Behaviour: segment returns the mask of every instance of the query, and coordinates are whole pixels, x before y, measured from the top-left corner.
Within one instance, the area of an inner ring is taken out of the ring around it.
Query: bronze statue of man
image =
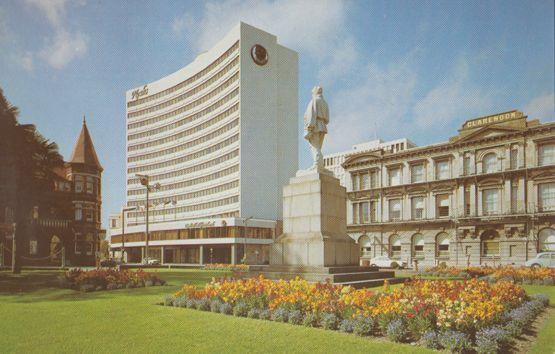
[[[310,144],[313,157],[313,166],[310,168],[319,171],[324,169],[323,161],[322,146],[325,136],[327,133],[327,125],[329,122],[329,109],[327,104],[323,97],[323,89],[317,85],[312,91],[312,99],[308,105],[304,115],[304,123],[305,132],[304,137]]]

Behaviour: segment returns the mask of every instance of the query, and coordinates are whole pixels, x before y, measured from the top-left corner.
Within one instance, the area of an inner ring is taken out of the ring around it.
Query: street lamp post
[[[160,182],[153,185],[149,184],[149,176],[147,175],[136,174],[140,179],[141,185],[145,186],[146,190],[146,220],[145,231],[146,235],[145,244],[145,250],[146,258],[142,260],[148,262],[149,254],[148,250],[149,244],[149,192],[152,190],[160,190]]]
[[[121,235],[122,239],[121,258],[122,263],[124,262],[125,258],[125,216],[126,212],[135,210],[138,208],[136,207],[129,207],[125,208],[122,208],[121,217],[121,227],[122,231]]]
[[[246,240],[248,228],[247,230],[247,222],[254,217],[250,216],[246,218],[244,218],[243,223],[244,230],[243,239],[244,244],[243,251],[244,255],[243,256],[244,262],[242,263],[247,264],[247,245]]]

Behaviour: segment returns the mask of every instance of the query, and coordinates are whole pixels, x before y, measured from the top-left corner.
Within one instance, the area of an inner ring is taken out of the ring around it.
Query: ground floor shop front
[[[238,240],[234,241],[227,239],[219,241],[223,243],[216,243],[218,240],[210,239],[211,243],[195,244],[172,244],[158,245],[156,241],[148,246],[148,258],[159,261],[161,264],[170,265],[199,265],[219,263],[228,264],[235,264],[242,263],[262,265],[269,263],[269,246],[272,240],[257,240],[262,242],[258,242]],[[146,248],[145,244],[139,245],[132,243],[124,246],[123,248],[121,244],[114,244],[110,247],[114,258],[123,258],[126,263],[143,263],[146,256]]]
[[[408,264],[412,267],[418,266],[425,268],[442,264],[457,266],[482,266],[513,265],[520,266],[543,251],[555,251],[555,221],[553,217],[547,216],[531,220],[527,218],[503,218],[488,220],[460,220],[456,223],[450,220],[443,222],[413,223],[394,223],[385,225],[349,226],[349,233],[359,244],[361,251],[361,265],[369,265],[372,258],[383,255]]]

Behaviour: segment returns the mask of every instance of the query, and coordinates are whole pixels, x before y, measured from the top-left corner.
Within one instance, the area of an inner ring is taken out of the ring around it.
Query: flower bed
[[[516,336],[532,321],[548,302],[544,299],[529,299],[521,286],[503,281],[493,284],[477,279],[458,281],[436,280],[413,280],[396,289],[377,292],[366,289],[357,289],[324,283],[309,283],[301,279],[273,281],[261,277],[248,279],[212,281],[203,288],[187,285],[171,296],[166,297],[164,303],[169,306],[184,307],[245,317],[256,318],[355,333],[364,336],[372,335],[385,336],[394,341],[403,342],[415,341],[432,348],[443,348],[454,351],[474,348],[478,351],[495,346],[502,348],[511,336]],[[492,339],[489,334],[493,331],[502,332],[504,336]]]
[[[249,270],[249,266],[245,264],[234,264],[236,265],[230,264],[225,264],[214,263],[210,264],[206,264],[204,267],[205,270],[214,270],[235,271],[247,271]]]
[[[59,278],[60,284],[63,287],[87,292],[91,291],[108,290],[154,286],[159,285],[164,285],[165,281],[159,278],[155,275],[151,273],[145,272],[141,269],[134,271],[128,270],[106,269],[102,268],[86,271],[79,268],[75,268],[67,271],[63,276]]]
[[[458,277],[462,278],[485,277],[494,281],[502,280],[506,280],[518,283],[544,285],[555,285],[555,269],[545,268],[531,268],[523,267],[501,266],[499,267],[469,267],[465,268],[449,267],[435,267],[427,270],[425,274],[443,277]]]

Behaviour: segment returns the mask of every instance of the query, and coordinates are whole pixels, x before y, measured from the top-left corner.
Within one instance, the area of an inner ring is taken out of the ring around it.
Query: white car
[[[145,258],[144,261],[145,264],[150,265],[159,265],[160,263],[161,262],[157,259],[151,258]]]
[[[370,267],[375,266],[381,268],[404,268],[408,265],[406,264],[408,263],[397,260],[392,259],[387,256],[377,256],[379,257],[372,258],[370,261]]]
[[[555,268],[555,251],[549,251],[551,252],[546,252],[538,253],[535,258],[533,258],[525,262],[525,265],[529,267],[540,267]]]

